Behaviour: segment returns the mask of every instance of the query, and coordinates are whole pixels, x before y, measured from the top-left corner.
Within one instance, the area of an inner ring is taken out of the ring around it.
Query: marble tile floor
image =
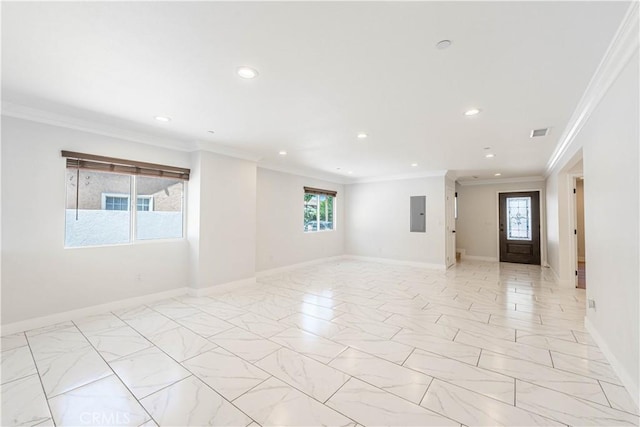
[[[16,425],[219,426],[374,426],[378,425],[417,426],[472,426],[639,425],[639,411],[583,325],[585,290],[559,287],[546,269],[533,266],[464,261],[447,272],[345,259],[261,277],[256,284],[202,297],[185,296],[89,317],[2,337],[1,368],[2,426]]]

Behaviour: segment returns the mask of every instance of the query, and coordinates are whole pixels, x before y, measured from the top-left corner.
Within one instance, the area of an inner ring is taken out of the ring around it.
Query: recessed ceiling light
[[[336,170],[341,170],[341,168],[339,167],[337,167]]]
[[[206,132],[213,134],[215,134],[215,131],[211,130],[209,130]]]
[[[484,157],[489,158],[494,158],[495,156],[494,154],[490,153],[484,155],[486,156]]]
[[[288,155],[287,154],[287,151],[281,150],[280,152],[279,150],[279,155],[284,156]]]
[[[501,176],[501,173],[495,173],[494,176],[497,176],[495,177],[500,176]]]
[[[368,137],[368,134],[364,132],[360,132],[357,134],[357,138],[360,139],[364,139]]]
[[[155,116],[155,120],[162,122],[170,122],[171,120],[171,118],[166,116]]]
[[[452,43],[451,40],[444,39],[446,40],[444,40],[439,41],[436,45],[437,49],[442,50],[443,50],[451,46]]]
[[[247,79],[252,79],[258,76],[258,71],[250,67],[244,66],[237,68],[237,74],[241,77]]]
[[[417,163],[413,163],[412,162],[411,167],[416,167],[419,165]]]
[[[466,111],[464,112],[465,116],[473,116],[479,114],[481,110],[476,108],[473,108]]]
[[[353,171],[348,171],[348,174],[353,174]]]

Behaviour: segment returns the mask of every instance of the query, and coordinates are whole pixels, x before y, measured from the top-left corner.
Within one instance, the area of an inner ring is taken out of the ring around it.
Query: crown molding
[[[260,160],[260,156],[249,153],[243,150],[219,144],[197,140],[192,141],[161,137],[124,129],[88,120],[35,108],[19,104],[2,101],[2,116],[16,118],[59,127],[96,134],[157,147],[186,152],[206,151],[235,158],[256,162]]]
[[[112,126],[61,114],[9,102],[2,101],[2,115],[8,117],[16,118],[59,127],[86,132],[148,145],[180,151],[192,151],[192,148],[187,141],[176,139],[160,137],[134,131],[130,131]]]
[[[288,174],[326,181],[337,184],[344,185],[352,183],[351,179],[337,175],[313,169],[298,166],[277,164],[270,162],[258,162],[258,168],[260,168]]]
[[[229,146],[219,144],[215,144],[210,142],[205,142],[197,140],[193,144],[195,148],[189,151],[193,152],[200,151],[212,152],[213,153],[249,161],[256,162],[261,161],[261,156],[253,154],[241,149],[237,149]]]
[[[456,182],[462,186],[491,185],[513,183],[536,182],[543,182],[546,178],[543,176],[532,176],[530,177],[523,177],[505,178],[487,179],[483,180],[465,181],[458,181]]]
[[[355,184],[369,183],[390,181],[403,180],[426,178],[435,177],[446,177],[448,170],[437,170],[435,171],[430,171],[414,173],[397,175],[385,175],[376,177],[360,178],[353,179],[350,183]]]
[[[584,93],[559,139],[558,143],[547,164],[546,177],[560,166],[564,166],[564,160],[572,155],[578,148],[574,142],[576,137],[580,132],[601,100],[615,80],[639,48],[639,1],[632,1],[606,52],[589,83]]]

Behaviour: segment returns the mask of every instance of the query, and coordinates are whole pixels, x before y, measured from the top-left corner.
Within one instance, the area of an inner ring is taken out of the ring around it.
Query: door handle
[[[456,233],[456,231],[454,230],[452,230],[452,233]]]

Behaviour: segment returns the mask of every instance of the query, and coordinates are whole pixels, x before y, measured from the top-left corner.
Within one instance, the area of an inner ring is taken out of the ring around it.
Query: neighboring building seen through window
[[[184,181],[179,179],[141,176],[80,170],[78,179],[78,171],[68,168],[66,176],[66,191],[67,195],[66,210],[65,247],[91,246],[129,243],[135,240],[182,238],[183,232]],[[132,196],[136,202],[135,207],[131,206]]]
[[[103,209],[108,210],[129,210],[129,195],[113,195],[103,194]],[[153,210],[153,196],[143,196],[145,197],[138,196],[137,201],[137,205],[136,209],[139,211],[148,211]]]
[[[307,192],[304,193],[304,231],[307,232],[326,231],[335,229],[334,228],[335,197],[327,194],[318,194]]]
[[[128,196],[123,197],[115,196],[105,196],[104,210],[114,210],[125,211],[129,210],[129,200]]]

